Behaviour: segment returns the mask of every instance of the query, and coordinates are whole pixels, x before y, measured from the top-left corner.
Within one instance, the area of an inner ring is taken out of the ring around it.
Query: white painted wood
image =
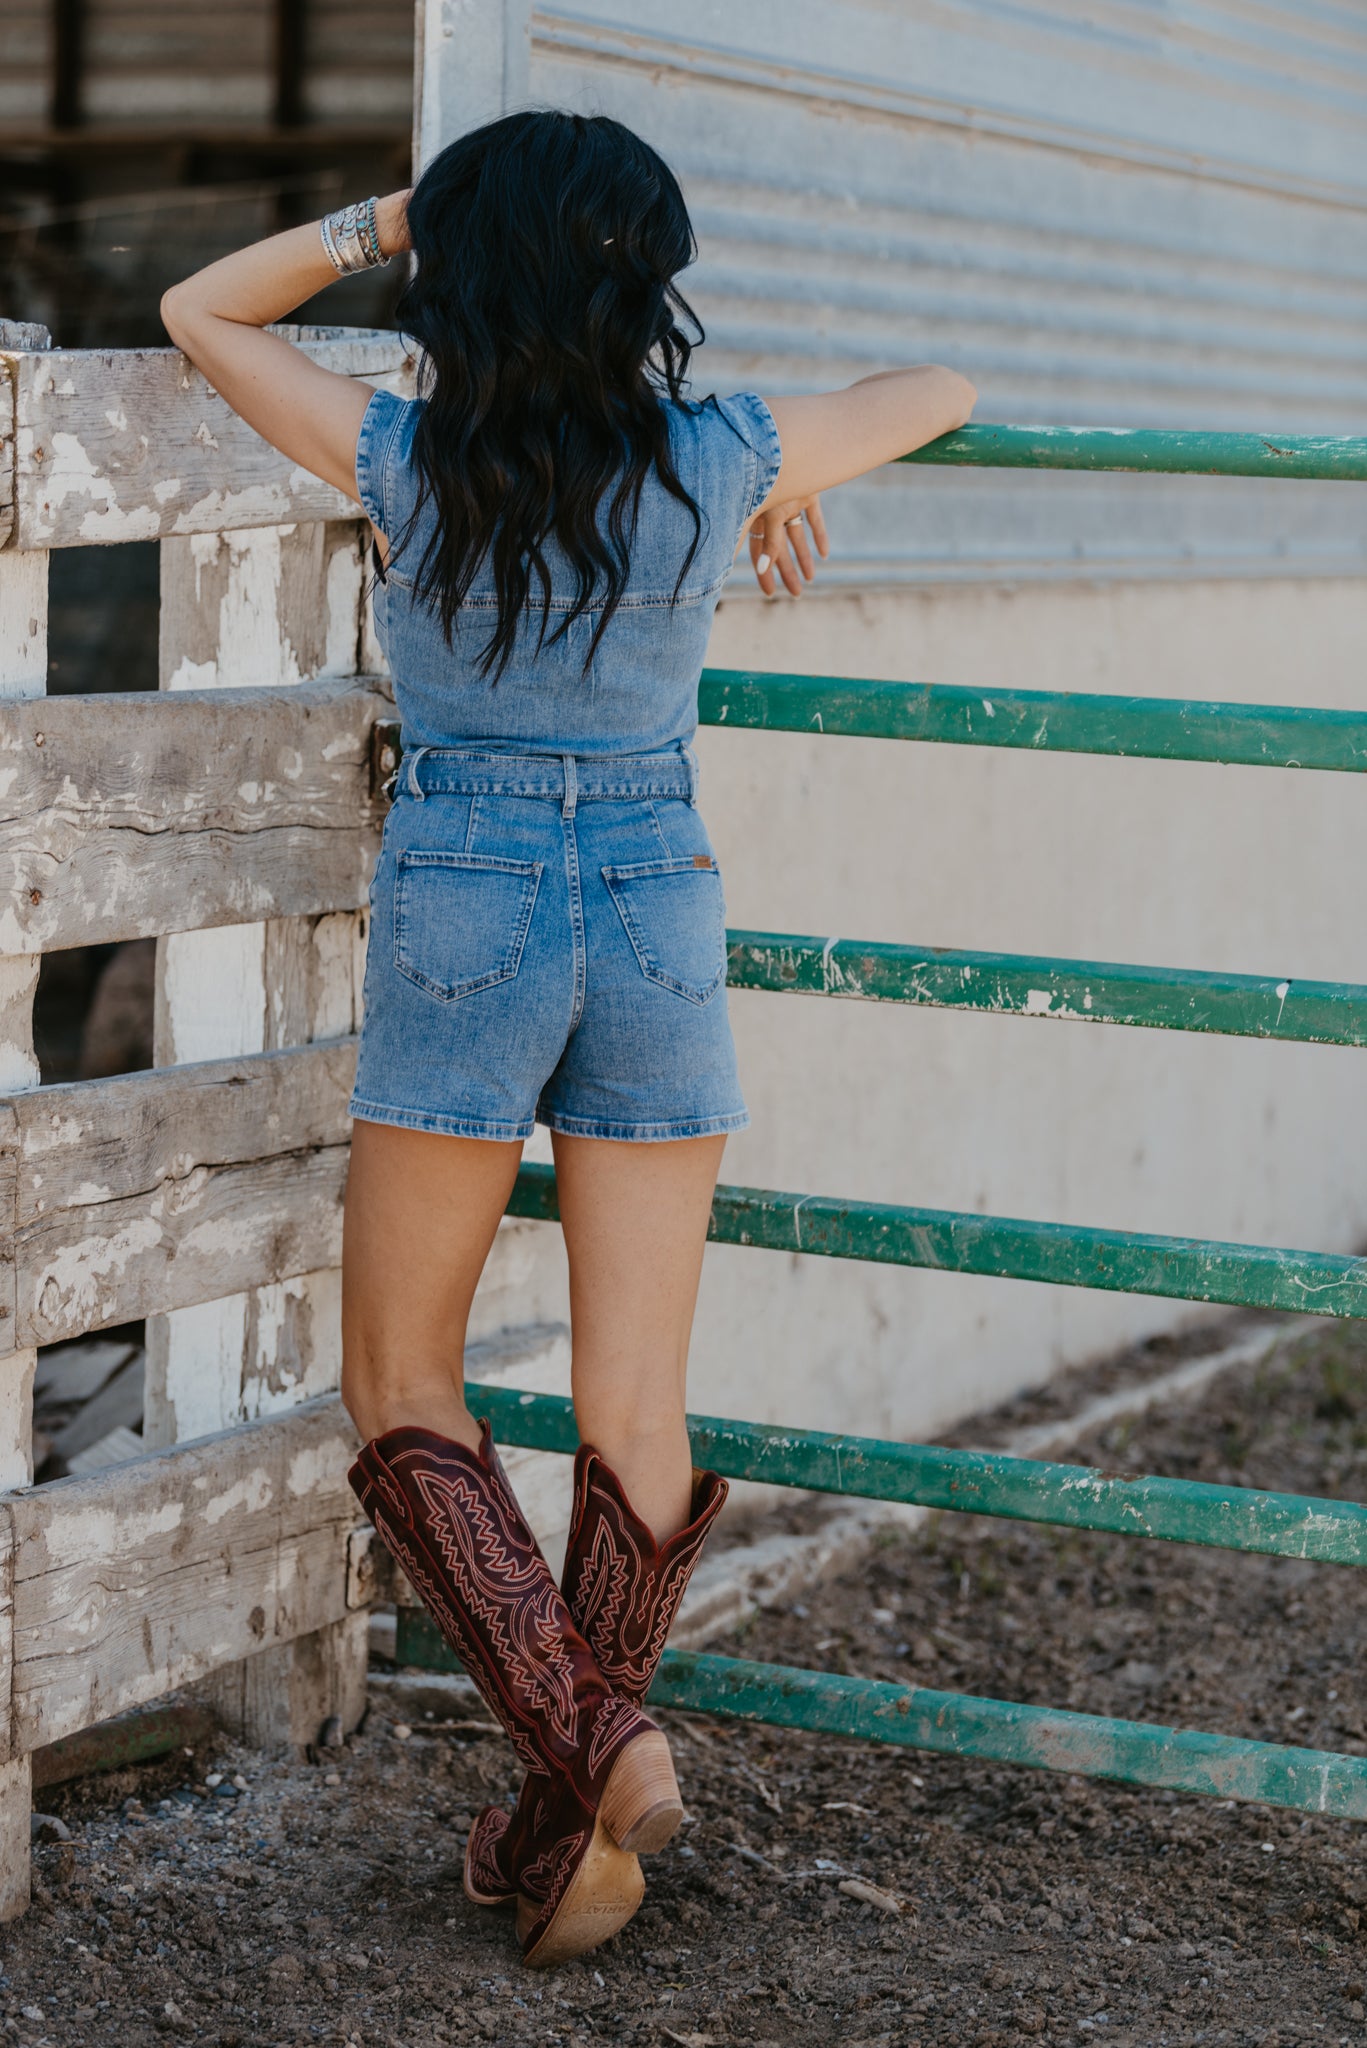
[[[48,559],[44,552],[23,556],[0,550],[0,700],[30,700],[44,695],[47,687]],[[26,1486],[33,1478],[32,1396],[37,1354],[30,1343],[17,1350],[16,1299],[11,1285],[0,1309],[0,1428],[0,1490]],[[24,1913],[29,1903],[31,1780],[27,1759],[12,1759],[11,1715],[12,1685],[0,1687],[0,1755],[9,1760],[0,1767],[0,1922]],[[0,954],[0,1081],[10,1092],[37,1087],[40,1076],[33,1042],[32,1013],[39,963],[36,958]],[[26,357],[0,353],[0,478],[12,471],[15,437],[17,368]],[[12,1556],[0,1545],[0,1672],[8,1678],[13,1668]],[[28,360],[39,360],[51,341],[45,330],[0,322],[0,349],[17,347],[34,352]],[[0,489],[0,528],[9,525],[4,503],[12,498],[12,484]],[[8,1197],[15,1185],[12,1153],[1,1177]]]
[[[15,1546],[15,1742],[21,1754],[191,1681],[255,1651],[347,1621],[347,1545],[360,1514],[345,1475],[356,1449],[355,1431],[334,1396],[279,1417],[138,1459],[83,1479],[70,1479],[6,1499],[3,1509]]]
[[[12,512],[0,511],[0,541],[24,550],[274,527],[288,520],[349,520],[357,516],[355,502],[275,451],[235,414],[179,350],[157,349],[4,354],[14,383],[14,421],[0,466],[13,468]],[[412,391],[413,363],[398,336],[386,330],[366,331],[278,323],[273,327],[327,367],[398,391]]]
[[[5,1620],[0,1676],[16,1707],[0,1751],[0,1765],[173,1689],[218,1674],[220,1697],[239,1701],[239,1714],[281,1743],[313,1740],[318,1727],[293,1713],[326,1693],[360,1713],[366,1603],[390,1593],[388,1567],[362,1568],[374,1547],[356,1534],[362,1518],[346,1476],[357,1447],[356,1432],[335,1394],[279,1415],[0,1500],[0,1620]],[[561,1393],[568,1391],[568,1334],[563,1326],[533,1326],[471,1349],[471,1373],[493,1383]],[[570,1463],[566,1458],[509,1450],[506,1462],[525,1509],[556,1567],[569,1505]],[[346,1644],[347,1656],[331,1656],[329,1641]],[[0,1778],[0,1817],[7,1793]]]
[[[0,946],[17,954],[202,928],[247,918],[354,910],[365,904],[383,823],[382,804],[370,796],[369,750],[374,722],[395,715],[385,677],[355,687],[330,682],[291,689],[216,690],[76,696],[0,706]],[[41,557],[19,556],[26,568]]]
[[[335,1355],[312,1332],[336,1327],[340,1312],[332,1269],[340,1256],[341,1208],[350,1139],[345,1106],[355,1068],[355,1039],[348,1037],[286,1051],[49,1088],[0,1100],[0,1145],[12,1222],[0,1268],[6,1319],[19,1341],[48,1344],[155,1311],[184,1310],[188,1366],[176,1390],[167,1386],[163,1351],[148,1374],[147,1428],[150,1441],[176,1441],[335,1383]],[[219,1298],[249,1286],[262,1292],[249,1303],[220,1304]],[[236,1377],[223,1361],[236,1346]]]
[[[161,646],[162,688],[288,686],[333,674],[352,674],[366,634],[361,609],[363,558],[359,523],[315,523],[164,541]],[[321,1170],[323,1183],[299,1212],[323,1241],[315,1271],[287,1271],[265,1289],[151,1319],[148,1348],[148,1422],[153,1441],[182,1435],[185,1427],[226,1426],[336,1386],[340,1375],[339,1158],[320,1152],[284,1167],[280,1190],[289,1203]],[[356,1029],[364,912],[167,936],[159,942],[156,1032],[157,1064],[254,1052]],[[245,1738],[268,1744],[334,1713],[357,1716],[365,1643],[356,1627],[337,1623],[324,1644],[270,1653],[274,1661],[217,1683],[214,1705]],[[235,1239],[248,1245],[255,1228],[242,1226]]]

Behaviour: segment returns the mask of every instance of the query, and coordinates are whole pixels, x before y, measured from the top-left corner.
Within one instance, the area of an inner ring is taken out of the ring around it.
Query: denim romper
[[[703,515],[699,545],[673,611],[668,604],[694,525],[651,470],[643,488],[626,592],[585,675],[582,665],[600,614],[591,611],[538,655],[539,600],[496,686],[475,667],[495,614],[492,576],[482,563],[447,646],[435,613],[414,600],[412,582],[435,510],[425,506],[409,545],[382,570],[375,550],[374,625],[393,680],[404,751],[371,888],[359,1063],[349,1110],[354,1118],[479,1139],[526,1140],[537,1120],[561,1133],[653,1142],[737,1131],[747,1124],[725,1004],[725,914],[721,874],[697,805],[697,691],[711,620],[743,526],[771,489],[781,461],[777,427],[762,398],[749,394],[666,408],[676,469]],[[375,391],[360,425],[355,471],[365,514],[392,545],[416,498],[411,439],[424,402]],[[572,603],[569,566],[548,546],[552,593],[546,639]]]

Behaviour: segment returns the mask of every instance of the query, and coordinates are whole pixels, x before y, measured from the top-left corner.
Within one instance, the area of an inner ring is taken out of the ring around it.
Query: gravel
[[[690,1813],[674,1845],[647,1864],[648,1902],[619,1938],[549,1976],[520,1967],[509,1916],[470,1907],[459,1887],[463,1835],[478,1804],[514,1794],[517,1772],[506,1741],[420,1687],[376,1686],[361,1735],[318,1749],[318,1763],[276,1761],[228,1743],[45,1791],[32,1914],[3,1933],[0,2020],[4,2042],[120,2048],[177,2040],[222,2048],[430,2048],[449,2043],[805,2048],[1009,2048],[1034,2040],[1275,2048],[1367,2043],[1367,1865],[1359,1826],[1260,1807],[1201,1801],[684,1715],[666,1716]],[[845,1575],[716,1646],[749,1656],[1366,1754],[1361,1674],[1367,1613],[1357,1582],[1341,1569],[943,1515],[915,1532],[888,1533]],[[1261,1367],[1228,1372],[1190,1406],[1159,1407],[1080,1446],[1077,1461],[1362,1499],[1367,1482],[1367,1334],[1347,1325],[1318,1333]],[[988,1441],[999,1415],[964,1433]]]

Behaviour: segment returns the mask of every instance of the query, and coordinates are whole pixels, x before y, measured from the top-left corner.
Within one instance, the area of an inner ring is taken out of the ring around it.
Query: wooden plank
[[[253,1653],[347,1620],[347,1539],[361,1517],[345,1475],[356,1448],[355,1432],[338,1399],[331,1396],[274,1418],[129,1462],[89,1478],[62,1480],[8,1500],[16,1553],[13,1698],[16,1750],[24,1755]]]
[[[14,509],[7,544],[22,551],[276,526],[284,522],[353,519],[356,502],[279,454],[236,415],[179,350],[167,349],[56,350],[7,356],[15,399],[10,452],[0,448],[0,468],[12,464]],[[417,361],[394,332],[277,324],[272,327],[328,368],[410,395]]]
[[[0,952],[15,955],[279,916],[357,909],[365,903],[383,824],[383,803],[370,795],[370,731],[394,708],[385,677],[287,688],[83,695],[0,706]]]
[[[163,541],[159,663],[162,690],[177,694],[208,685],[237,690],[265,683],[296,689],[310,679],[353,677],[372,643],[361,523],[350,520]],[[233,1227],[235,1249],[246,1256],[245,1276],[149,1320],[145,1435],[156,1444],[198,1435],[337,1387],[341,1365],[340,1208],[343,1176],[329,1183],[320,1216],[294,1218],[284,1237],[296,1250],[285,1273],[260,1268],[253,1217]],[[319,917],[271,918],[239,928],[175,933],[159,939],[154,1042],[158,1064],[254,1052],[347,1034],[358,1026],[364,961],[366,913],[346,910]],[[222,1675],[210,1685],[215,1708],[239,1737],[265,1746],[311,1738],[333,1713],[352,1727],[364,1710],[365,1634],[353,1621],[331,1623],[322,1642],[262,1650],[248,1669]],[[312,1265],[299,1263],[298,1249],[312,1245]]]
[[[21,1344],[50,1343],[151,1313],[214,1301],[246,1288],[285,1283],[337,1264],[350,1135],[345,1107],[354,1072],[356,1039],[349,1037],[286,1051],[47,1088],[3,1102],[0,1156],[11,1185],[9,1242],[1,1269],[13,1303],[12,1330]]]
[[[280,1051],[57,1085],[0,1099],[0,1141],[14,1163],[13,1217],[16,1230],[78,1212],[96,1215],[108,1204],[147,1197],[173,1183],[179,1187],[206,1170],[348,1145],[351,1125],[345,1107],[355,1067],[356,1039],[350,1036]]]
[[[15,1236],[17,1334],[24,1343],[45,1344],[170,1309],[209,1304],[249,1287],[258,1288],[337,1266],[341,1248],[341,1209],[349,1149],[339,1146],[316,1152],[286,1154],[244,1165],[195,1169],[182,1182],[172,1179],[148,1194],[44,1217]]]

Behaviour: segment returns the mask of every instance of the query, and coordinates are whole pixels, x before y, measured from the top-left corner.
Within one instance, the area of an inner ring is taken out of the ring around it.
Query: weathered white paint
[[[218,686],[297,685],[303,678],[351,673],[365,637],[360,604],[363,558],[356,524],[285,526],[163,543],[162,670],[165,688],[209,664]],[[157,1059],[162,1062],[240,1053],[351,1031],[356,1024],[363,912],[173,936],[159,942]],[[154,1319],[149,1335],[149,1421],[163,1442],[284,1408],[337,1385],[340,1371],[340,1285],[335,1272],[309,1274],[193,1311]],[[217,1705],[243,1734],[261,1741],[310,1740],[331,1711],[353,1723],[364,1707],[365,1633],[350,1620],[330,1624],[326,1643],[278,1645],[215,1683]]]
[[[176,934],[158,947],[166,962],[159,992],[159,1009],[165,1010],[170,1037],[162,1064],[179,1063],[260,1051],[265,1047],[266,1007],[263,986],[266,925],[258,923]]]
[[[177,535],[193,536],[294,521],[351,520],[355,501],[275,451],[238,417],[178,350],[57,351],[44,361],[27,341],[0,339],[0,346],[29,350],[7,357],[14,394],[14,430],[5,422],[0,544],[7,542],[12,525],[18,547],[25,550]],[[357,375],[398,390],[411,389],[413,365],[394,333],[279,324],[275,330],[339,373]]]

